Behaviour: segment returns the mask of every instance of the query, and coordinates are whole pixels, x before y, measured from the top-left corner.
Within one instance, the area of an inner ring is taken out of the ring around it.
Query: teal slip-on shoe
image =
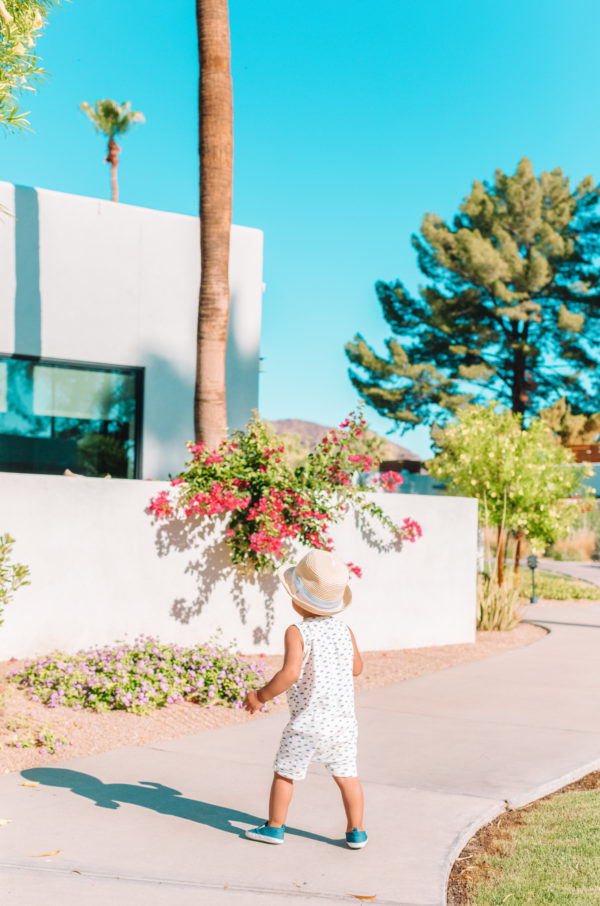
[[[355,828],[350,832],[346,832],[346,844],[349,848],[356,849],[364,848],[368,841],[368,837],[365,831],[359,831]]]
[[[257,841],[270,844],[281,844],[284,842],[285,824],[281,827],[272,827],[266,824],[247,830],[245,833],[246,838]]]

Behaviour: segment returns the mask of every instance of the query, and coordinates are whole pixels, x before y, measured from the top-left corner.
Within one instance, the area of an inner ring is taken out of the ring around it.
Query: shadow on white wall
[[[255,645],[270,644],[270,635],[274,622],[274,601],[279,582],[274,574],[258,575],[254,574],[244,575],[233,566],[228,546],[221,540],[223,524],[206,519],[174,519],[156,526],[156,550],[159,558],[168,557],[171,552],[183,553],[190,552],[191,556],[184,570],[185,574],[192,576],[197,591],[193,598],[178,597],[173,600],[169,611],[172,618],[184,626],[200,615],[219,585],[225,583],[229,588],[242,626],[248,625],[249,601],[260,596],[264,602],[264,620],[252,629],[252,637]],[[194,552],[201,552],[200,556],[194,557]]]

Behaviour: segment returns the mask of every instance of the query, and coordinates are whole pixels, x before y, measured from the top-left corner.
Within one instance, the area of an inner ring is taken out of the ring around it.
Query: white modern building
[[[146,511],[152,495],[169,488],[167,481],[96,480],[94,476],[164,479],[180,470],[188,454],[184,443],[192,437],[199,269],[199,219],[98,200],[0,183],[0,531],[15,537],[14,561],[30,567],[31,582],[8,607],[0,638],[0,659],[105,643],[146,633],[177,643],[206,642],[219,627],[246,652],[281,652],[285,628],[293,615],[288,598],[272,575],[252,579],[234,574],[219,520],[188,537],[178,524],[155,523]],[[365,650],[470,642],[474,639],[477,503],[474,499],[378,494],[377,501],[399,525],[408,516],[420,522],[424,535],[416,544],[381,555],[376,534],[363,534],[351,515],[332,532],[337,549],[364,569],[351,614],[353,626]],[[257,405],[262,291],[262,232],[233,226],[230,269],[231,298],[226,369],[229,427],[242,428]],[[61,478],[66,469],[89,478]]]
[[[0,182],[0,470],[62,474],[65,469],[88,475],[110,474],[114,477],[163,478],[180,470],[187,454],[185,443],[193,437],[193,402],[196,348],[196,326],[200,267],[198,218]],[[233,225],[231,236],[230,284],[231,296],[226,368],[229,429],[242,428],[257,405],[262,291],[262,231]]]

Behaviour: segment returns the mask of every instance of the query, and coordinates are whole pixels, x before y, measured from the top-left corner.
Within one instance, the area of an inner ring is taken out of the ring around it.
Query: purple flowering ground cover
[[[185,692],[184,674],[173,671],[181,683],[175,683],[175,698],[164,689],[165,707],[153,706],[138,699],[145,668],[138,675],[139,691],[131,696],[131,707],[111,707],[108,683],[100,683],[109,699],[108,707],[98,709],[98,690],[88,707],[82,703],[79,689],[79,707],[67,705],[49,675],[41,684],[45,691],[42,696],[28,682],[21,684],[21,678],[35,670],[35,664],[50,661],[47,657],[26,661],[14,658],[0,662],[0,774],[130,746],[140,746],[198,733],[237,723],[263,719],[263,714],[252,715],[225,698],[207,697],[212,683],[216,694],[221,687],[214,680],[232,682],[241,691],[242,687],[234,680],[256,675],[256,685],[263,685],[282,665],[282,654],[240,655],[232,652],[234,668],[219,677],[214,654],[206,676],[206,699],[194,698],[194,690]],[[394,651],[362,651],[365,669],[355,680],[356,690],[362,690],[398,682],[533,642],[545,635],[545,631],[533,624],[523,624],[511,632],[477,632],[477,643]],[[286,702],[269,703],[269,714],[287,711]],[[195,652],[220,650],[218,644],[179,649]],[[75,661],[74,657],[52,655],[66,665]],[[156,665],[151,663],[154,679],[147,685],[156,686]],[[106,671],[109,682],[118,673]],[[54,702],[50,708],[42,699]],[[141,649],[151,640],[143,639]],[[152,698],[147,688],[144,697]],[[150,661],[142,652],[142,661]],[[158,648],[170,647],[153,643]]]
[[[10,673],[8,679],[21,687],[31,700],[52,708],[65,706],[76,709],[88,708],[97,711],[122,710],[142,714],[163,706],[185,701],[207,706],[218,704],[240,709],[247,690],[262,686],[266,680],[264,667],[259,663],[245,661],[232,647],[213,641],[206,645],[183,646],[163,644],[150,636],[140,636],[131,643],[122,642],[80,651],[73,655],[57,652],[24,663],[23,667]]]

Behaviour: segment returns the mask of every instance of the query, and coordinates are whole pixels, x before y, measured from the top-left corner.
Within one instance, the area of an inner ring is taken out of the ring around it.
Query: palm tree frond
[[[145,122],[145,118],[141,111],[131,111],[131,102],[124,102],[120,104],[111,99],[101,99],[93,106],[83,101],[79,108],[86,113],[98,131],[103,132],[110,140],[118,135],[126,133],[133,125]]]

